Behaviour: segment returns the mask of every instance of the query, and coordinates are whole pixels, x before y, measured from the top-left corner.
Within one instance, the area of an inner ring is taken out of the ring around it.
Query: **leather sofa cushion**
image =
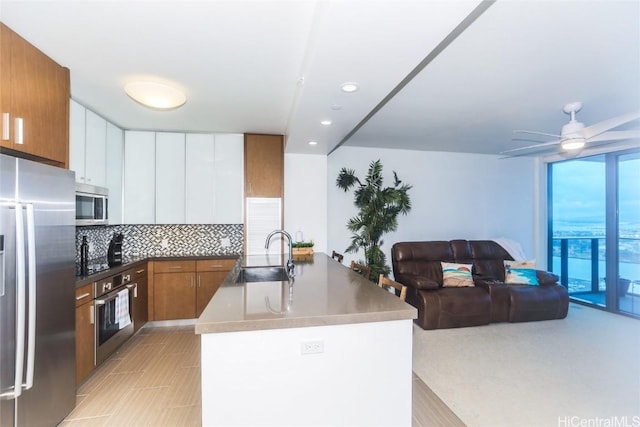
[[[406,285],[420,290],[425,289],[437,289],[440,287],[438,282],[427,277],[421,276],[403,276],[402,283]]]

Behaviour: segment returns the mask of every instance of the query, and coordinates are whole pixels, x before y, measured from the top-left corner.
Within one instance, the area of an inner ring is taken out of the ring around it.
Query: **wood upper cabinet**
[[[284,150],[283,135],[245,134],[245,197],[282,197],[284,190]]]
[[[40,51],[5,25],[0,22],[0,98],[2,118],[2,131],[0,137],[0,146],[39,158],[44,162],[68,168],[69,114],[70,76],[68,69],[61,66]]]
[[[95,340],[94,317],[94,303],[93,305],[94,293],[93,284],[89,284],[77,289],[76,290],[76,314],[75,318],[76,328],[76,384],[80,384],[95,368],[94,356]]]

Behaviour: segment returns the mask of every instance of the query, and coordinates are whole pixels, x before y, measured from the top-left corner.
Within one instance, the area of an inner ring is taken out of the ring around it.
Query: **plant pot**
[[[622,297],[626,295],[628,291],[630,284],[631,281],[629,279],[619,278],[618,281],[618,297]]]

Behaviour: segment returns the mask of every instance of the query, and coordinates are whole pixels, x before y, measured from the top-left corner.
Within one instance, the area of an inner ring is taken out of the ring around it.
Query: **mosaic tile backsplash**
[[[243,248],[243,224],[214,224],[180,225],[129,225],[76,227],[76,262],[80,262],[80,247],[82,240],[82,236],[86,236],[89,243],[89,260],[106,257],[109,243],[114,234],[123,233],[123,258],[142,256],[182,256],[215,255],[235,255],[242,254]]]

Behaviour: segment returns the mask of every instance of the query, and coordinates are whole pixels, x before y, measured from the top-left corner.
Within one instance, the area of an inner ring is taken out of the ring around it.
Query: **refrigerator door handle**
[[[32,203],[26,204],[27,222],[27,240],[28,262],[28,279],[29,291],[28,314],[28,331],[27,358],[26,381],[24,384],[26,390],[32,388],[34,375],[35,361],[35,346],[36,324],[36,282],[37,278],[36,263],[36,252],[34,207]]]
[[[25,254],[23,208],[22,203],[16,203],[15,208],[16,236],[16,279],[17,283],[16,296],[16,327],[15,372],[13,398],[18,398],[22,393],[22,382],[24,362],[24,354],[25,316],[26,312],[25,307],[26,300],[25,293]]]
[[[4,239],[4,235],[0,235],[0,297],[3,297],[5,294],[5,258]]]

